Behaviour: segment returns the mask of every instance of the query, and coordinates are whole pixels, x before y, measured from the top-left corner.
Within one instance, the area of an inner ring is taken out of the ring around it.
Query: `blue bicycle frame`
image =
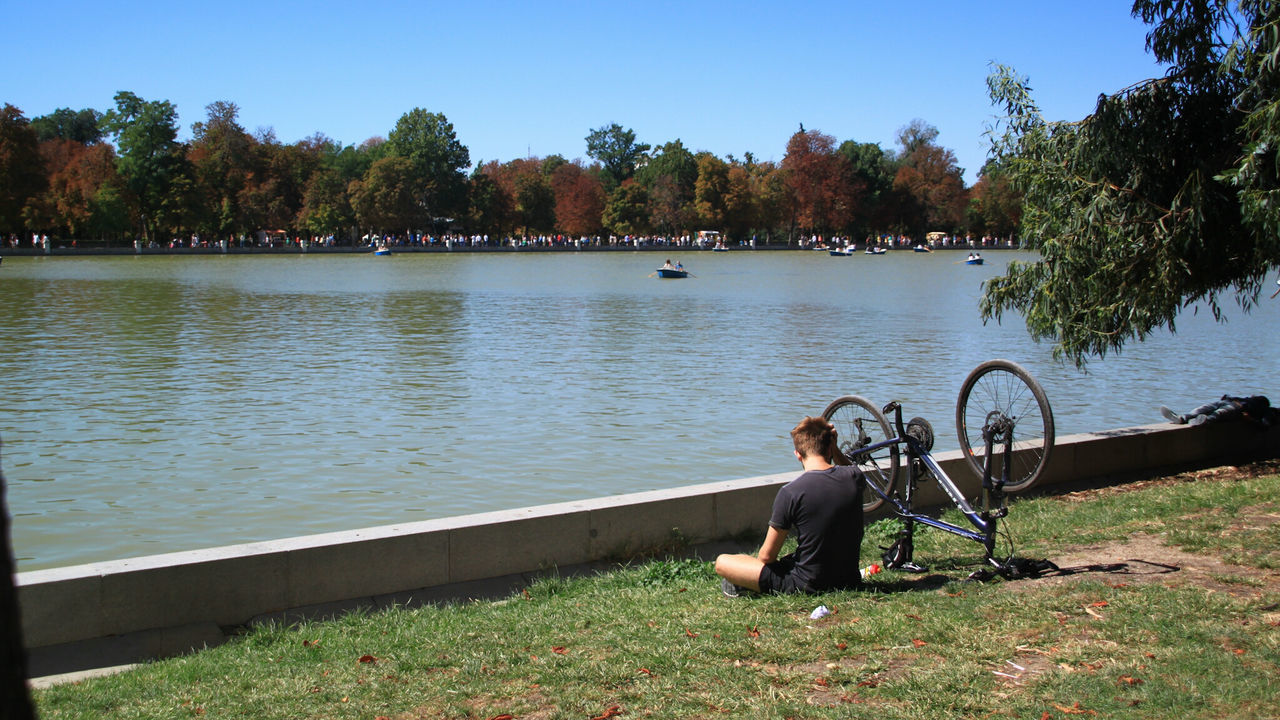
[[[887,494],[874,483],[868,483],[876,494],[880,495],[906,523],[898,542],[886,552],[885,563],[891,567],[924,570],[913,563],[911,541],[915,523],[937,528],[982,544],[986,552],[986,560],[998,569],[1005,570],[1006,563],[994,558],[998,519],[1007,515],[1003,487],[1008,482],[1012,456],[1013,429],[1011,420],[994,427],[984,427],[985,458],[982,482],[983,494],[983,508],[980,512],[974,509],[919,439],[903,428],[901,404],[893,402],[885,406],[883,413],[894,412],[894,424],[897,437],[858,449],[869,457],[875,451],[903,444],[906,449],[908,475],[902,498]],[[976,530],[961,527],[915,511],[912,506],[915,488],[925,472],[935,478],[943,490]],[[1003,439],[1004,460],[1000,479],[992,480],[992,460],[997,439]]]

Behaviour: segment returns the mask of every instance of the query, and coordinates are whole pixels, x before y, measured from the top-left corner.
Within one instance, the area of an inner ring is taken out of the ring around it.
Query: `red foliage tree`
[[[851,180],[851,171],[848,159],[836,151],[834,137],[815,131],[806,131],[802,128],[787,142],[787,151],[782,163],[792,204],[793,220],[797,227],[813,232],[826,233],[845,227],[853,214],[858,198]]]
[[[598,177],[587,172],[580,163],[560,164],[552,173],[551,184],[555,197],[555,213],[557,228],[569,236],[586,236],[598,234],[602,227],[602,216],[605,204],[605,193]]]

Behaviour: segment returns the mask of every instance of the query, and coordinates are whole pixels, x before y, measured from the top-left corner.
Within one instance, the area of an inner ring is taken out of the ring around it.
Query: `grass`
[[[1183,550],[1231,561],[1191,581],[1180,572],[1151,579],[1106,572],[1015,582],[965,583],[977,547],[926,529],[917,534],[917,559],[935,564],[927,576],[885,572],[861,592],[724,599],[709,563],[682,558],[636,564],[591,578],[542,580],[506,600],[352,615],[331,622],[257,628],[220,647],[115,675],[36,692],[41,718],[471,718],[740,717],[763,718],[1106,717],[1254,718],[1280,716],[1280,698],[1272,684],[1280,674],[1280,587],[1273,569],[1280,560],[1280,475],[1251,478],[1182,478],[1099,492],[1023,499],[1010,512],[1022,556],[1058,558],[1067,548],[1112,547],[1138,536],[1153,537]],[[888,524],[871,528],[863,554],[865,565],[890,529]],[[836,611],[817,622],[808,615],[820,603]]]

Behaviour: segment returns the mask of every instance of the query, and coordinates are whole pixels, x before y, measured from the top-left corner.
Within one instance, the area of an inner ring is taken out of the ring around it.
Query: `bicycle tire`
[[[981,478],[985,459],[985,442],[982,429],[992,422],[1012,421],[1014,458],[1010,471],[1010,481],[1003,486],[1006,492],[1018,492],[1029,488],[1038,480],[1047,464],[1054,444],[1054,422],[1051,408],[1044,389],[1025,368],[1009,360],[998,359],[981,363],[966,377],[957,400],[956,425],[962,452],[976,474]],[[1002,477],[1003,440],[992,464],[992,478]]]
[[[895,489],[899,470],[899,450],[897,444],[882,448],[872,453],[860,452],[859,448],[891,439],[895,436],[886,417],[881,410],[868,400],[860,396],[852,395],[841,397],[830,403],[823,413],[823,417],[835,426],[837,433],[837,442],[841,452],[864,473],[868,484],[874,483],[887,496],[891,496]],[[884,498],[868,487],[863,494],[863,512],[873,512],[884,503]]]

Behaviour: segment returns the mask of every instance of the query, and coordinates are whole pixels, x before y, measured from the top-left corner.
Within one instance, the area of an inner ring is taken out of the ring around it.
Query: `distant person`
[[[757,555],[723,554],[716,559],[715,570],[722,578],[722,590],[726,596],[737,597],[742,590],[767,593],[819,592],[860,586],[859,556],[863,533],[862,494],[866,480],[861,471],[847,461],[838,449],[836,430],[826,419],[806,416],[791,432],[795,456],[806,472],[779,490],[774,501],[766,537]],[[785,540],[793,531],[797,542],[795,553],[778,558]]]
[[[673,269],[676,267],[672,263],[670,259],[666,259],[663,266],[664,269]]]
[[[1246,420],[1268,427],[1277,421],[1277,411],[1270,406],[1269,398],[1262,396],[1238,397],[1225,395],[1220,400],[1202,405],[1185,414],[1176,413],[1166,406],[1160,406],[1160,413],[1173,424],[1187,424],[1195,426],[1207,423],[1229,420]]]

